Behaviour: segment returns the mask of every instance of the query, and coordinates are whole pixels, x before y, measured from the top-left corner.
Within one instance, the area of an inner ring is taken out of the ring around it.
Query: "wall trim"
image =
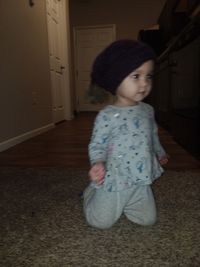
[[[0,152],[1,152],[10,148],[16,145],[25,141],[49,130],[55,127],[54,123],[50,123],[52,124],[49,124],[39,128],[33,130],[20,135],[13,138],[12,138],[0,143]]]

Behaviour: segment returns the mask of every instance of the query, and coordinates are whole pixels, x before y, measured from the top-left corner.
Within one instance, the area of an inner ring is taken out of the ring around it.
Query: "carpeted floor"
[[[104,267],[133,267],[200,267],[200,261],[200,172],[179,172],[167,171],[153,186],[157,202],[159,217],[158,223],[152,227],[142,227],[131,223],[123,216],[115,226],[108,230],[99,230],[89,227],[85,222],[82,212],[82,200],[79,195],[87,183],[87,173],[83,171],[70,171],[65,169],[45,168],[36,169],[0,168],[0,178],[1,190],[0,194],[1,216],[0,228],[1,232],[1,247],[0,266],[21,267],[93,267],[97,266]]]

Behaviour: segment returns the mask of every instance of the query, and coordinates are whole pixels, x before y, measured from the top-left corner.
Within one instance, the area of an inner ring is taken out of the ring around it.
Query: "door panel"
[[[47,0],[47,21],[48,25],[49,47],[50,69],[51,80],[52,82],[52,95],[53,101],[52,99],[53,107],[53,121],[56,123],[61,121],[65,119],[63,98],[64,92],[64,85],[63,80],[64,78],[62,72],[62,63],[61,42],[62,42],[61,37],[61,16],[60,12],[61,8],[61,1],[55,0]]]
[[[90,75],[93,62],[96,56],[108,45],[115,40],[115,29],[114,25],[107,25],[109,26],[87,27],[76,27],[74,32],[75,42],[75,50],[76,84],[77,110],[82,111],[98,111],[104,106],[113,102],[112,96],[110,96],[109,100],[102,104],[91,104],[87,96],[87,92],[90,82]]]

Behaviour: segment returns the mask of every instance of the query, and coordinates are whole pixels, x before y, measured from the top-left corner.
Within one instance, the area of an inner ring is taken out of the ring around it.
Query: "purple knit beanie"
[[[116,89],[125,78],[132,72],[140,66],[145,62],[149,60],[155,60],[156,56],[153,50],[147,45],[141,42],[133,40],[119,40],[112,43],[99,54],[96,58],[93,64],[91,75],[91,80],[92,84],[95,84],[103,88],[107,91],[115,95]]]

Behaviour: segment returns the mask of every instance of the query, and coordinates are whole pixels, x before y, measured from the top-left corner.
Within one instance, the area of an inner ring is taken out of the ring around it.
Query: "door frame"
[[[72,97],[71,86],[71,74],[70,76],[71,61],[70,52],[71,54],[70,47],[70,33],[69,12],[69,0],[59,0],[61,7],[61,26],[60,28],[62,40],[61,38],[61,46],[62,60],[63,58],[62,67],[63,65],[64,69],[62,72],[64,82],[64,98],[63,102],[64,106],[64,118],[65,120],[69,120],[73,119]],[[46,10],[46,24],[47,22],[47,9]],[[46,8],[47,8],[47,4],[47,0],[46,1]],[[48,42],[49,44],[49,40],[48,38]],[[53,99],[53,94],[52,97]],[[53,118],[53,113],[52,116]]]
[[[77,31],[81,30],[94,29],[101,29],[110,28],[112,31],[113,37],[113,41],[116,40],[116,24],[107,24],[105,25],[100,25],[82,26],[74,26],[73,29],[73,42],[74,60],[74,75],[75,93],[75,108],[76,112],[80,112],[79,106],[78,91],[78,83],[77,66],[77,57],[76,48],[77,40],[76,35],[77,37]]]

